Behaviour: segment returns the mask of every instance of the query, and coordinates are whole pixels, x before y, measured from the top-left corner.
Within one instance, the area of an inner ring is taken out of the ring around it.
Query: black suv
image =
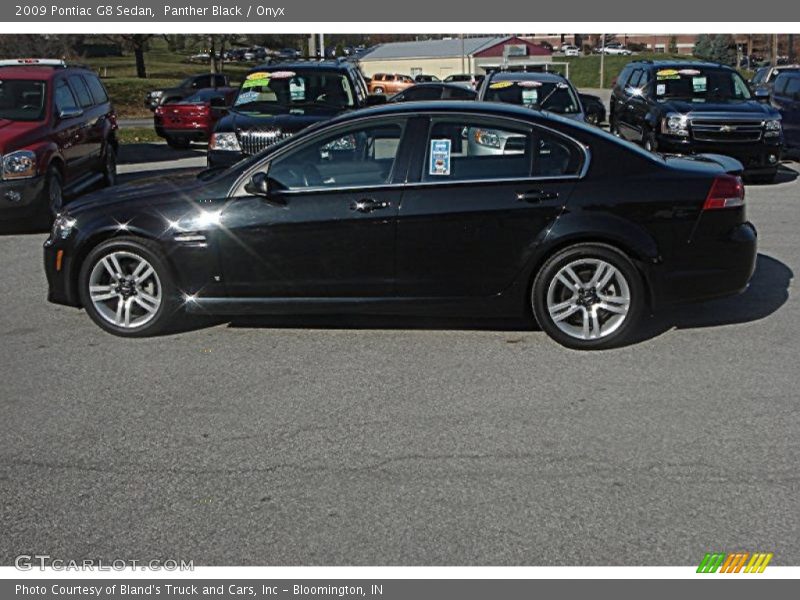
[[[182,100],[193,94],[198,90],[210,88],[228,87],[230,84],[228,75],[205,73],[188,77],[182,81],[179,85],[172,88],[153,90],[147,93],[143,104],[149,109],[154,111],[156,107],[169,101]]]
[[[219,120],[209,142],[208,163],[209,167],[228,166],[281,140],[286,139],[310,125],[328,120],[340,113],[387,101],[385,96],[370,96],[363,76],[355,64],[344,60],[300,60],[256,67],[248,73],[228,114]]]
[[[714,63],[687,61],[636,61],[628,64],[618,76],[610,100],[610,129],[616,135],[641,144],[648,150],[676,154],[714,153],[731,156],[743,164],[745,173],[751,180],[770,181],[775,178],[780,160],[783,137],[780,113],[768,104],[754,98],[747,83],[733,68]]]

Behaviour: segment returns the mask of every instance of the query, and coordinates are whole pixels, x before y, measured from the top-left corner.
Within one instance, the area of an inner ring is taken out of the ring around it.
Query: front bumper
[[[209,168],[216,167],[230,167],[246,157],[243,153],[234,151],[209,150],[207,154],[207,165]]]
[[[56,240],[49,238],[44,243],[43,254],[45,275],[48,283],[48,294],[47,298],[49,302],[71,306],[80,306],[80,301],[77,295],[77,288],[73,285],[76,279],[73,272],[75,266],[73,249],[68,240]]]
[[[696,247],[685,256],[678,266],[667,270],[665,265],[656,266],[651,273],[651,279],[655,304],[660,305],[700,301],[733,295],[744,292],[755,270],[757,254],[757,231],[752,223],[744,222],[732,228],[721,238],[700,242],[702,248]]]
[[[40,175],[30,178],[7,181],[0,181],[0,218],[7,219],[24,218],[36,214],[41,207],[45,186],[45,177]]]
[[[780,163],[783,140],[779,137],[772,140],[749,143],[729,142],[720,143],[708,142],[701,142],[690,139],[659,135],[657,139],[658,151],[663,153],[686,154],[720,154],[732,157],[740,161],[744,167],[745,173],[750,174],[767,173],[776,171]]]

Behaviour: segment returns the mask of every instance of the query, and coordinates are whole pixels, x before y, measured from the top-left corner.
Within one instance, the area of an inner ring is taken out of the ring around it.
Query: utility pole
[[[777,34],[773,34],[772,37],[771,61],[772,66],[777,66],[778,60],[778,38]]]
[[[320,33],[319,35],[320,45],[320,57],[324,59],[326,56],[325,46],[324,33]]]
[[[465,61],[465,45],[464,34],[462,33],[460,34],[461,48],[461,71],[462,73],[466,73]]]
[[[604,89],[604,68],[605,46],[605,38],[606,34],[601,34],[601,43],[600,66],[600,89]]]

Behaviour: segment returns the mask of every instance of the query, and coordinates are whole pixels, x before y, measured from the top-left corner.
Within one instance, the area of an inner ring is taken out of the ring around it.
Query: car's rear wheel
[[[117,179],[117,156],[115,148],[111,144],[107,144],[104,160],[103,178],[104,177],[103,183],[107,186],[111,186],[116,185]]]
[[[376,86],[373,91],[374,94],[383,94],[384,92],[384,88],[380,86]]]
[[[137,337],[157,335],[166,331],[175,323],[179,304],[178,293],[165,260],[157,246],[148,240],[130,237],[122,237],[105,241],[91,251],[82,265],[79,277],[79,292],[83,306],[94,322],[105,330],[118,336]]]
[[[169,146],[176,149],[187,149],[190,147],[191,143],[188,138],[182,137],[166,136],[166,141]]]
[[[585,243],[571,246],[558,252],[545,263],[536,276],[531,291],[531,301],[535,318],[544,331],[558,343],[574,349],[606,349],[624,344],[634,331],[645,303],[643,282],[637,268],[627,256],[615,248],[604,244]]]

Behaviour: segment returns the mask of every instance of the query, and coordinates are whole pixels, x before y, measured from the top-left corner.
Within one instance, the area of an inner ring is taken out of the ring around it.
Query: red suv
[[[65,197],[74,195],[98,183],[113,185],[116,179],[117,129],[116,117],[105,89],[97,75],[86,68],[69,66],[62,61],[43,59],[0,60],[0,221],[34,220],[39,221],[50,220],[61,209]]]

